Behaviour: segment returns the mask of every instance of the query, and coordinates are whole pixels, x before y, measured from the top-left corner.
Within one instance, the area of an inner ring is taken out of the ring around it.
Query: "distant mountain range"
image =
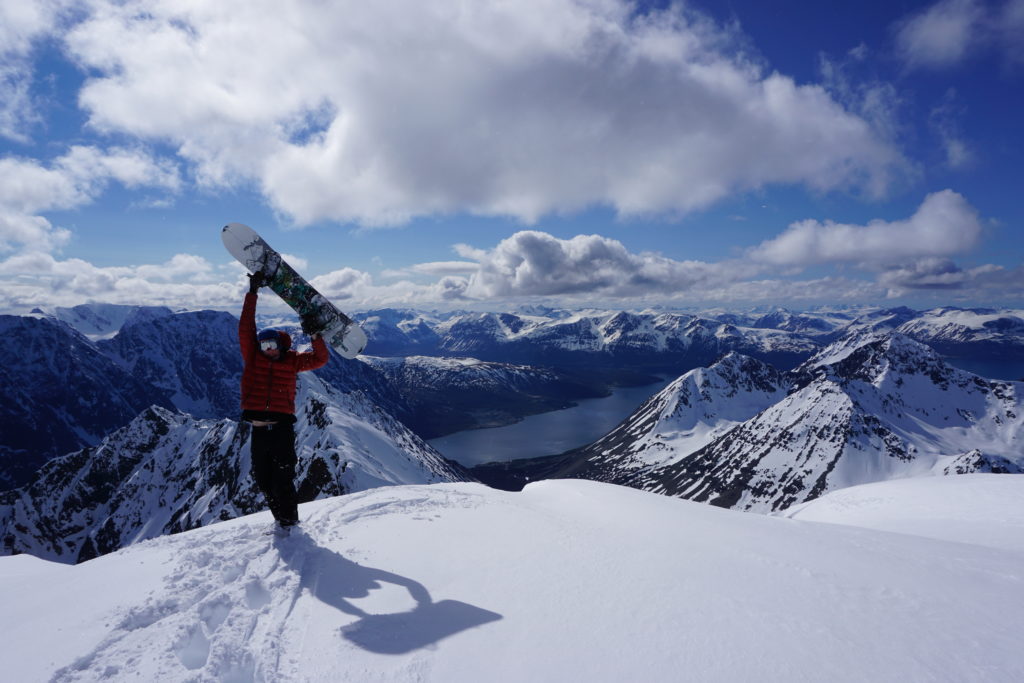
[[[948,365],[933,349],[899,334],[864,330],[837,341],[788,374],[751,358],[731,353],[707,369],[689,371],[653,397],[604,438],[564,455],[477,467],[472,470],[483,481],[512,488],[534,479],[568,477],[593,479],[737,509],[764,512],[777,511],[837,489],[853,485],[909,476],[979,472],[1024,473],[1024,383],[988,380]]]
[[[362,315],[375,356],[349,361],[338,357],[301,381],[300,446],[302,496],[309,499],[388,484],[480,479],[507,488],[545,477],[585,477],[744,510],[776,511],[852,484],[911,476],[976,472],[1022,472],[1024,383],[983,378],[952,366],[945,357],[1020,359],[1024,341],[1021,311],[942,309],[924,312],[902,309],[799,313],[777,310],[754,315],[718,312],[699,314],[570,312],[536,308],[514,314],[457,313],[438,315],[388,310]],[[0,404],[0,493],[0,541],[8,552],[29,552],[66,561],[86,559],[131,542],[252,512],[263,505],[248,477],[246,426],[236,423],[240,363],[234,315],[222,312],[100,306],[0,318],[0,333],[19,345],[0,370],[8,400]],[[562,456],[474,468],[472,475],[425,445],[422,437],[505,422],[603,393],[613,385],[672,370],[677,379],[605,437]]]
[[[24,485],[47,459],[99,443],[102,438],[153,405],[182,412],[201,419],[238,418],[238,395],[242,365],[237,338],[237,317],[227,312],[205,311],[175,313],[162,308],[100,306],[60,310],[58,315],[0,316],[0,333],[18,341],[19,352],[0,368],[8,399],[0,404],[0,490]],[[426,439],[465,429],[513,422],[525,415],[565,407],[576,399],[605,395],[606,383],[560,371],[469,359],[348,360],[332,353],[332,360],[315,374],[341,391],[358,394],[395,417]],[[298,340],[304,338],[297,326],[275,322]],[[91,338],[71,326],[81,324]]]
[[[598,373],[627,368],[634,371],[677,372],[707,366],[732,350],[787,370],[792,369],[829,344],[848,335],[866,331],[899,333],[928,345],[958,365],[985,359],[987,375],[1002,379],[1024,379],[1024,310],[938,308],[922,312],[903,307],[890,309],[864,309],[795,313],[781,309],[756,315],[711,310],[696,315],[666,312],[578,312],[532,309],[527,313],[464,313],[430,314],[409,310],[383,309],[356,316],[370,337],[369,352],[379,356],[468,356],[485,360],[561,368],[586,367]]]
[[[51,458],[99,441],[112,430],[124,425],[149,406],[174,407],[167,391],[142,380],[121,364],[102,353],[96,345],[69,325],[50,318],[25,316],[0,316],[0,336],[9,341],[11,351],[0,367],[0,380],[4,388],[4,400],[0,402],[0,490],[25,483],[38,467]]]

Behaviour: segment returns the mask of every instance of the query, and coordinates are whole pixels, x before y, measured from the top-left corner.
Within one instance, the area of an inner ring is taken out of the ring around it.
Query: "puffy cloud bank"
[[[468,281],[466,295],[476,298],[490,298],[565,295],[593,295],[619,298],[658,295],[669,295],[738,278],[739,271],[726,276],[727,265],[689,261],[677,261],[655,254],[630,252],[621,242],[596,235],[581,235],[565,240],[539,231],[521,231],[502,241],[493,249],[484,251],[461,245],[455,247],[459,255],[479,261],[479,269]]]
[[[854,188],[882,194],[904,160],[863,118],[844,109],[822,88],[765,71],[745,55],[731,31],[680,5],[643,15],[621,0],[522,0],[516,3],[392,0],[386,2],[233,0],[211,3],[93,1],[91,13],[66,36],[67,50],[91,72],[79,99],[96,129],[172,143],[207,185],[256,183],[274,208],[301,224],[325,219],[369,225],[399,223],[416,216],[452,212],[513,216],[528,222],[544,214],[606,204],[623,213],[683,212],[706,206],[732,193],[776,183],[799,183],[823,190]]]
[[[792,265],[805,266],[826,263],[861,263],[874,265],[897,263],[911,259],[942,257],[963,253],[975,245],[981,233],[981,225],[976,212],[963,196],[948,189],[927,196],[912,217],[905,220],[891,221],[877,220],[863,226],[806,220],[793,224],[783,233],[751,250],[750,258],[774,265]]]

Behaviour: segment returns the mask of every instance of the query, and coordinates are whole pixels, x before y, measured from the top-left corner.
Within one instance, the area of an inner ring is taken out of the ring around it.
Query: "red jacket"
[[[294,415],[297,373],[321,368],[329,359],[326,343],[319,337],[312,339],[312,351],[300,353],[288,349],[275,360],[271,360],[259,350],[255,320],[257,294],[248,293],[245,298],[239,325],[239,341],[244,363],[241,385],[241,406],[243,411],[270,412]]]

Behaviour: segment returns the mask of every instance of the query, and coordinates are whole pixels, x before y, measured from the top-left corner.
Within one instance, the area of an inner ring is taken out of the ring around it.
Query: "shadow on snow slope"
[[[361,565],[317,544],[309,535],[299,531],[288,537],[275,539],[274,543],[285,563],[301,577],[300,586],[325,604],[360,619],[340,629],[342,636],[352,643],[368,651],[380,654],[403,654],[432,645],[451,635],[500,619],[502,615],[455,600],[433,601],[428,591],[421,583],[395,573]],[[370,592],[382,588],[381,583],[390,583],[405,589],[417,604],[411,611],[382,614],[369,614],[350,600],[369,596]]]

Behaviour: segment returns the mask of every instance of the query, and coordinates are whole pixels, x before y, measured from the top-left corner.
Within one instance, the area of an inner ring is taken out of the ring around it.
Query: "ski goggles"
[[[260,347],[262,351],[270,351],[278,349],[278,345],[277,341],[273,340],[264,340],[260,342]]]

